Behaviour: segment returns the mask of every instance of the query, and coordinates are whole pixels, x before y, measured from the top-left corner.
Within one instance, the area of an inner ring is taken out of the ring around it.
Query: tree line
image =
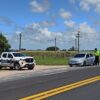
[[[1,33],[0,34],[0,53],[4,51],[8,51],[10,48],[11,47],[9,43],[8,42],[8,41],[5,36]]]

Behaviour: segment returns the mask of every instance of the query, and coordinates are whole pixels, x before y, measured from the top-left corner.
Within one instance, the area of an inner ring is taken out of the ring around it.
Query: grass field
[[[53,57],[35,57],[36,61],[37,64],[40,65],[64,65],[68,64],[68,59],[67,58]]]
[[[56,51],[21,51],[26,54],[34,57],[36,61],[36,64],[39,65],[64,65],[68,64],[68,61],[70,57],[71,56],[75,54],[75,52],[71,52],[59,51],[54,52]]]

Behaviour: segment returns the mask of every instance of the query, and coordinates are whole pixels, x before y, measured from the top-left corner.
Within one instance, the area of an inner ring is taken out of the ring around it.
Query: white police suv
[[[4,52],[1,54],[0,63],[0,68],[5,67],[9,67],[11,69],[15,69],[19,70],[23,68],[28,68],[30,70],[34,69],[35,65],[36,65],[35,60],[33,57],[27,56],[26,55],[19,52]]]

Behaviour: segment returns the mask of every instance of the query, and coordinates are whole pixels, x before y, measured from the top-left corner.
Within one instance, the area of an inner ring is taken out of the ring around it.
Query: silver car
[[[80,53],[78,54],[77,54],[69,60],[69,64],[71,68],[73,65],[85,66],[88,65],[94,65],[95,56],[94,58],[93,54],[87,53]]]

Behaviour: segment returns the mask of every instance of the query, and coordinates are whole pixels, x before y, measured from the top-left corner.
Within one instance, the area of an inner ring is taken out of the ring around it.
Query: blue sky
[[[100,15],[100,0],[0,0],[0,32],[2,32],[7,38],[13,49],[18,49],[19,33],[23,34],[22,35],[22,48],[31,49],[35,49],[33,50],[40,49],[45,49],[49,46],[54,46],[54,39],[56,36],[57,40],[57,46],[61,49],[68,49],[73,46],[75,45],[75,37],[77,33],[78,30],[80,30],[81,41],[80,42],[81,49],[93,49],[96,47],[100,49],[99,43],[100,41]]]

